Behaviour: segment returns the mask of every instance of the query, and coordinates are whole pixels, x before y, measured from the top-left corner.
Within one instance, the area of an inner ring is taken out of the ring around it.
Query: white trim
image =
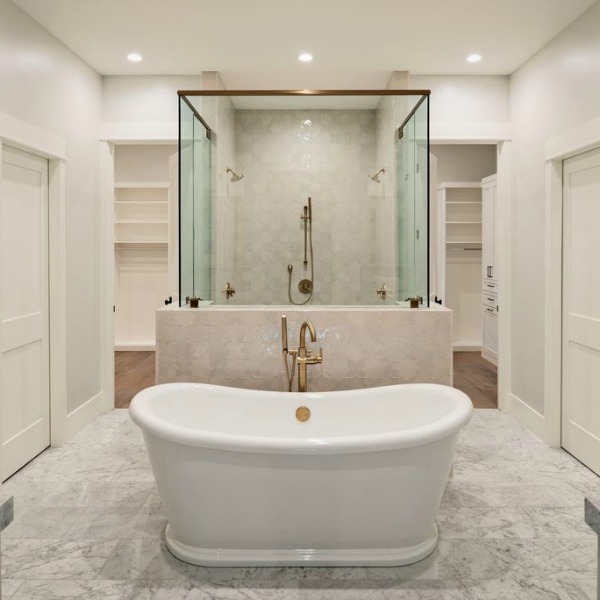
[[[156,343],[148,342],[141,342],[137,343],[114,344],[114,351],[156,351]]]
[[[114,344],[114,313],[113,309],[114,301],[114,230],[113,226],[104,226],[104,224],[113,223],[114,217],[114,158],[113,145],[107,142],[100,142],[100,212],[99,216],[100,232],[100,278],[101,320],[102,324],[101,339],[101,349],[112,348]],[[102,366],[101,370],[102,386],[104,393],[102,400],[104,411],[111,411],[114,407],[114,351],[102,351],[101,356]]]
[[[553,160],[546,163],[545,234],[545,295],[546,303],[545,318],[544,385],[545,413],[548,429],[547,436],[549,445],[553,447],[561,447],[562,357],[562,234],[563,212],[563,185],[562,160]]]
[[[509,399],[509,413],[543,441],[548,443],[547,436],[547,423],[545,418],[522,400],[510,392]]]
[[[50,159],[66,159],[66,147],[65,140],[51,133],[31,125],[4,112],[0,111],[0,139],[6,141],[10,145],[33,153],[39,156]]]
[[[62,160],[49,160],[49,281],[50,303],[50,359],[51,445],[60,445],[68,439],[65,434],[67,407],[67,367],[65,359],[67,351],[66,258],[66,163]]]
[[[506,141],[511,140],[511,128],[509,122],[482,122],[470,121],[456,122],[432,121],[430,124],[430,144],[496,144]]]
[[[513,230],[512,213],[513,188],[512,183],[512,142],[506,141],[497,146],[497,194],[496,199],[497,205],[498,231],[500,235],[500,250],[496,257],[496,268],[500,284],[500,310],[498,314],[498,347],[497,351],[498,383],[497,393],[499,409],[505,411],[509,409],[509,397],[511,385],[511,363],[510,359],[512,343],[511,332],[512,257],[512,234]]]
[[[63,437],[62,443],[66,442],[85,427],[89,423],[99,415],[105,411],[104,406],[103,393],[101,392],[92,397],[66,416],[64,420]]]
[[[106,142],[111,142],[115,144],[145,144],[158,143],[162,144],[169,143],[177,144],[179,135],[178,125],[178,121],[166,121],[164,122],[102,122],[100,128],[100,140]]]
[[[496,353],[489,352],[485,347],[481,347],[481,357],[483,358],[494,365],[497,366],[497,357]],[[499,393],[498,395],[498,401],[499,399]]]
[[[453,342],[452,347],[453,352],[480,352],[482,348],[480,343],[476,342],[470,342],[472,343],[459,341],[457,342]]]
[[[562,159],[597,148],[600,144],[600,118],[596,118],[568,131],[549,139],[546,144],[546,161]]]

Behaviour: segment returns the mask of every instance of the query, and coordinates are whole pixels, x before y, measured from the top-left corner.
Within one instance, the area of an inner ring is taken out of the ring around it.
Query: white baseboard
[[[486,351],[486,349],[482,347],[481,352],[481,356],[486,360],[496,366],[497,366],[497,357],[496,353],[492,353],[488,351]]]
[[[506,412],[512,416],[523,425],[543,441],[547,444],[547,433],[546,418],[515,395],[511,393],[509,396],[509,402]]]
[[[145,343],[143,342],[141,343],[119,344],[115,344],[114,349],[116,351],[156,351],[156,343],[149,342]]]
[[[474,351],[481,352],[481,344],[468,343],[462,342],[454,342],[452,346],[453,351],[461,352]]]

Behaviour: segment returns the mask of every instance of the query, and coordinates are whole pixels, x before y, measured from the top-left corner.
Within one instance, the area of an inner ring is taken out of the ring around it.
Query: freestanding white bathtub
[[[459,433],[471,418],[472,404],[467,396],[454,388],[431,384],[411,384],[347,391],[315,393],[266,392],[192,383],[172,383],[149,388],[137,394],[130,406],[131,417],[142,429],[167,519],[166,540],[171,553],[182,560],[199,565],[223,566],[290,565],[405,565],[423,559],[435,549],[438,538],[435,519],[448,478]],[[310,419],[302,423],[295,415],[301,405],[310,409]]]

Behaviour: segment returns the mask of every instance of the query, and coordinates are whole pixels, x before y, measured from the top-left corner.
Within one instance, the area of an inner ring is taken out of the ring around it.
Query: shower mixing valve
[[[383,283],[381,287],[377,289],[377,294],[384,302],[387,298],[387,297],[390,292],[387,288],[385,283]]]
[[[231,286],[229,282],[227,282],[225,287],[223,291],[224,291],[227,300],[229,300],[234,294],[235,296],[235,290],[233,286]]]

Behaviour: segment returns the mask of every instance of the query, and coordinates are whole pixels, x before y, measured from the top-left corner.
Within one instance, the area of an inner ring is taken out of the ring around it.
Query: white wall
[[[178,100],[177,91],[185,89],[199,89],[200,77],[182,76],[104,76],[103,81],[103,109],[102,118],[103,122],[178,122]]]
[[[447,182],[479,182],[483,178],[496,173],[496,145],[454,145],[446,144],[438,145],[432,144],[429,149],[437,158],[437,179],[438,183]]]
[[[430,89],[430,137],[433,142],[451,143],[460,140],[468,140],[494,143],[500,139],[506,139],[510,134],[509,119],[509,101],[508,97],[509,79],[504,76],[485,76],[411,75],[411,89]]]
[[[67,362],[67,404],[69,413],[101,391],[101,370],[100,321],[101,309],[99,299],[100,280],[99,207],[99,128],[101,112],[101,77],[9,0],[0,0],[0,110],[30,124],[65,138],[67,156],[66,173],[67,347],[67,357],[52,357]]]
[[[600,116],[600,5],[596,4],[512,75],[510,82],[510,105],[513,135],[513,172],[514,190],[513,207],[512,306],[512,393],[539,413],[544,415],[544,322],[545,300],[544,246],[545,144],[547,139]]]

